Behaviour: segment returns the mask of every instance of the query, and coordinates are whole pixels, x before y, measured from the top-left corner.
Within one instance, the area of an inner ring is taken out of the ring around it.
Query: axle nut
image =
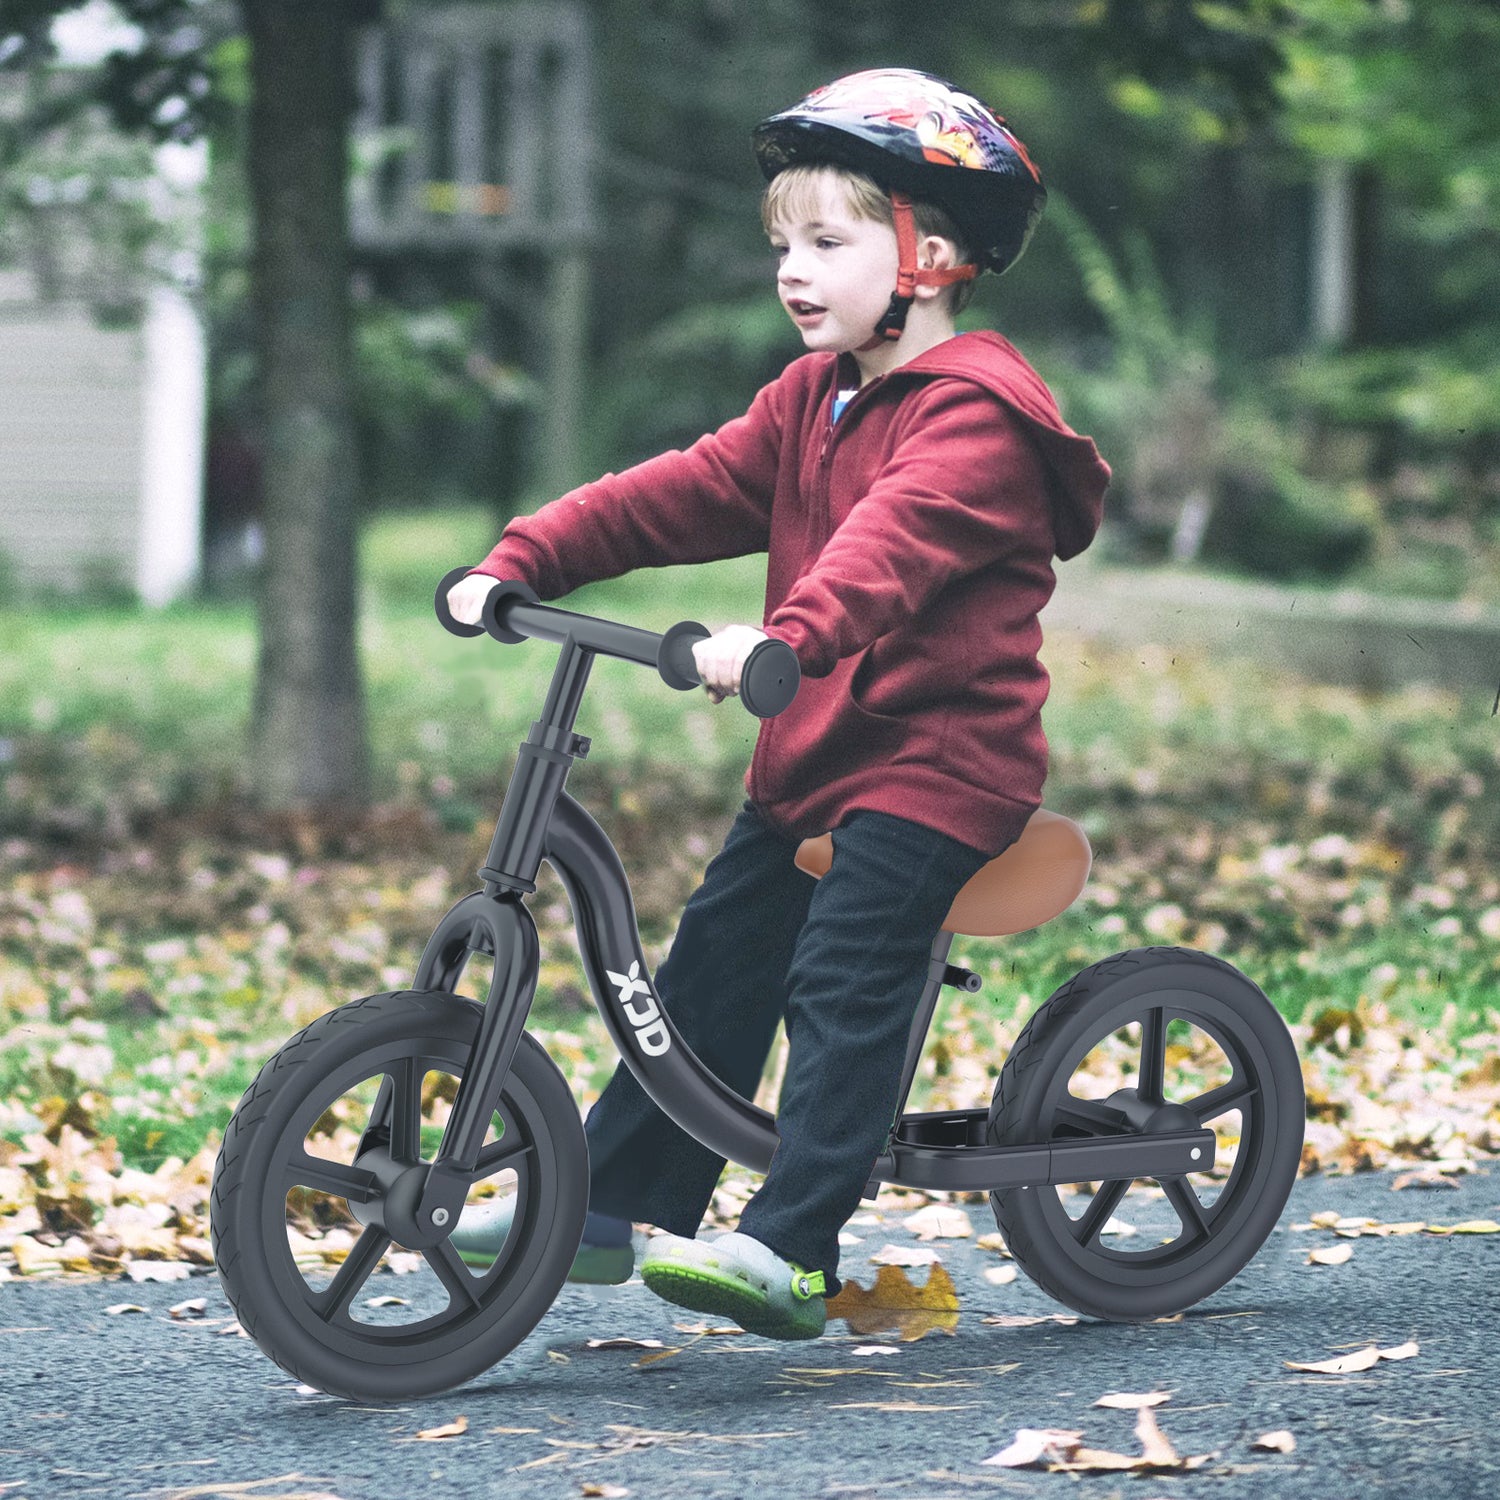
[[[446,1208],[439,1207],[432,1212],[432,1222],[440,1228],[445,1226],[448,1222],[450,1217],[449,1212]]]

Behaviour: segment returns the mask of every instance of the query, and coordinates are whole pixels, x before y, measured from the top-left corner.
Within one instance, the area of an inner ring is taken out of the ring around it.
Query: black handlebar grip
[[[481,612],[481,623],[489,635],[497,641],[507,644],[521,644],[527,637],[523,634],[504,625],[501,609],[508,600],[519,598],[528,603],[535,604],[540,602],[537,594],[527,585],[518,581],[497,581],[487,596]]]
[[[447,595],[457,582],[472,571],[471,566],[462,566],[452,570],[443,577],[438,586],[435,597],[435,610],[438,619],[445,629],[456,636],[471,638],[484,634],[484,628],[479,625],[468,625],[458,621],[452,615],[447,602]]]
[[[793,701],[800,684],[800,667],[793,649],[784,642],[773,638],[759,643],[748,656],[741,675],[740,696],[747,710],[758,718],[770,718],[780,713]]]
[[[709,638],[711,632],[699,622],[683,621],[669,628],[662,636],[657,665],[659,674],[667,685],[678,690],[688,690],[702,686],[692,649],[695,642]]]

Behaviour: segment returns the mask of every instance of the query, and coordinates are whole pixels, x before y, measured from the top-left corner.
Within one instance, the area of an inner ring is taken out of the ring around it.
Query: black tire
[[[434,1100],[450,1098],[476,1041],[482,1008],[472,1001],[443,992],[403,991],[367,996],[320,1017],[288,1042],[263,1068],[231,1117],[217,1161],[209,1203],[212,1241],[220,1281],[246,1332],[275,1363],[301,1381],[331,1394],[365,1400],[401,1400],[452,1388],[493,1366],[536,1326],[562,1287],[582,1234],[588,1191],[587,1147],[577,1107],[565,1078],[538,1044],[523,1033],[495,1113],[495,1138],[484,1146],[476,1182],[514,1173],[517,1195],[515,1227],[492,1267],[480,1274],[469,1270],[446,1240],[411,1263],[421,1274],[394,1278],[386,1289],[416,1311],[403,1315],[389,1310],[355,1318],[350,1310],[393,1241],[378,1224],[363,1226],[344,1200],[355,1174],[355,1149],[309,1153],[340,1130],[346,1144],[361,1125],[360,1152],[375,1139],[399,1163],[432,1157]],[[327,1287],[312,1286],[294,1256],[295,1219],[311,1210],[358,1237]],[[358,1102],[360,1089],[375,1091],[374,1105]],[[437,1091],[423,1088],[430,1074],[438,1074]]]
[[[1221,1288],[1251,1260],[1274,1228],[1299,1171],[1306,1104],[1299,1060],[1287,1025],[1260,989],[1238,970],[1211,955],[1179,948],[1144,948],[1121,953],[1083,970],[1030,1018],[998,1077],[987,1134],[993,1144],[1033,1143],[1134,1129],[1197,1129],[1239,1112],[1240,1134],[1234,1162],[1210,1203],[1203,1199],[1210,1175],[1164,1179],[1160,1184],[1179,1232],[1163,1243],[1138,1233],[1139,1249],[1109,1248],[1100,1239],[1132,1182],[1101,1182],[1080,1215],[1069,1214],[1060,1186],[1012,1189],[990,1194],[997,1224],[1016,1263],[1056,1300],[1090,1316],[1126,1322],[1180,1312]],[[1129,1128],[1103,1102],[1070,1092],[1077,1068],[1093,1049],[1133,1023],[1140,1024],[1134,1088],[1121,1088],[1108,1097],[1135,1117]],[[1167,1031],[1173,1021],[1206,1034],[1230,1073],[1222,1084],[1199,1093],[1193,1084],[1165,1088]],[[1150,1217],[1159,1207],[1152,1194],[1137,1191],[1134,1211]],[[1142,1059],[1154,1059],[1142,1089]]]

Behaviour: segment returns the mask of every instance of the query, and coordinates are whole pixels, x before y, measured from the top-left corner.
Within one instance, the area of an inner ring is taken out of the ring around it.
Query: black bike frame
[[[572,904],[581,957],[598,1008],[616,1047],[649,1096],[677,1123],[712,1151],[763,1174],[778,1143],[774,1118],[716,1078],[684,1042],[657,998],[641,945],[633,901],[621,860],[600,825],[563,788],[569,768],[590,746],[573,728],[595,653],[657,665],[664,637],[516,599],[505,609],[505,623],[520,634],[561,641],[562,649],[543,713],[521,745],[482,876],[484,888],[460,900],[443,918],[423,951],[413,988],[452,992],[473,952],[490,954],[495,961],[479,1033],[417,1211],[423,1222],[443,1210],[457,1217],[534,996],[538,963],[538,934],[523,897],[533,891],[543,857],[556,869]],[[1120,1134],[1006,1146],[987,1144],[987,1110],[898,1115],[885,1150],[874,1163],[868,1195],[882,1182],[944,1190],[990,1190],[1102,1180],[1170,1177],[1208,1170],[1214,1162],[1215,1138],[1211,1130],[1138,1133],[1120,1112]],[[903,1107],[944,975],[950,934],[939,933],[928,980],[915,1015],[898,1110]]]

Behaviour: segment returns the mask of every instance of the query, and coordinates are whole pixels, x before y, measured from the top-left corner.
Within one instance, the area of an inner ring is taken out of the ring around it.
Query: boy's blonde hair
[[[857,218],[885,224],[894,229],[894,212],[888,195],[869,175],[831,163],[799,163],[780,171],[767,185],[762,196],[761,215],[764,228],[769,235],[777,222],[811,216],[816,210],[821,182],[831,179],[843,191],[848,208]],[[967,244],[950,216],[938,206],[920,198],[912,198],[913,219],[919,237],[933,235],[949,240],[955,247],[957,265],[971,259]],[[945,288],[949,310],[955,314],[965,309],[972,296],[975,282],[969,279]]]

